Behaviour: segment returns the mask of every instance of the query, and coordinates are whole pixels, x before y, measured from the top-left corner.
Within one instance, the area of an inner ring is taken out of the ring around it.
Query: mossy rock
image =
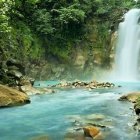
[[[13,59],[9,59],[11,60],[7,60],[6,64],[9,70],[11,67],[17,67],[19,72],[21,72],[24,76],[25,74],[25,68],[21,62],[17,60]]]
[[[8,87],[9,86],[0,85],[0,108],[7,107],[15,106],[20,105],[26,104],[31,102],[30,101],[30,100],[28,96],[24,93],[12,88]]]
[[[135,111],[137,115],[140,115],[140,95],[136,100],[136,102],[134,106]]]
[[[124,95],[122,95],[119,99],[119,101],[129,101],[133,103],[136,103],[138,98],[139,96],[140,98],[140,92],[130,92],[132,93],[128,93]]]

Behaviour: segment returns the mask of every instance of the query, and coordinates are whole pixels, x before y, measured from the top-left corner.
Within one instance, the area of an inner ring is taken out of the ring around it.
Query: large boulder
[[[7,86],[1,85],[0,83],[0,108],[5,107],[9,107],[13,106],[26,104],[31,102],[30,101],[30,100],[28,96],[22,92],[19,91],[14,89]]]
[[[119,100],[122,101],[129,101],[135,103],[137,99],[140,95],[140,92],[133,92],[129,93],[120,97]]]
[[[85,136],[88,137],[96,138],[100,133],[100,132],[99,128],[92,126],[87,126],[83,128]]]

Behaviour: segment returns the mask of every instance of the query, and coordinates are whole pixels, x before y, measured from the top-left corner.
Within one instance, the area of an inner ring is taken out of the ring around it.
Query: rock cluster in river
[[[67,118],[71,123],[72,125],[73,126],[66,131],[65,139],[63,140],[87,140],[87,138],[91,139],[100,140],[104,139],[109,133],[110,129],[112,126],[112,119],[108,117],[103,115],[104,114],[89,114],[87,115],[73,115],[67,116]]]
[[[119,100],[122,101],[129,101],[133,103],[134,103],[134,109],[137,115],[140,115],[140,92],[133,92],[126,94],[120,97]]]
[[[95,81],[87,82],[80,81],[77,81],[73,82],[62,82],[59,84],[52,86],[53,87],[61,88],[59,87],[64,88],[66,87],[67,88],[85,88],[89,89],[104,88],[108,88],[115,87],[115,84],[108,82],[99,82]]]
[[[139,133],[140,131],[140,92],[131,92],[133,93],[129,93],[120,97],[119,100],[122,101],[129,101],[133,103],[134,103],[134,110],[137,116],[137,117],[136,121],[134,125],[134,129],[136,129]]]

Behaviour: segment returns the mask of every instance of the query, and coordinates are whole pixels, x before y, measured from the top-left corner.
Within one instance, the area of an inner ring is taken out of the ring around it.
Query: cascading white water
[[[133,81],[138,79],[138,63],[140,47],[140,20],[140,9],[133,9],[129,11],[125,15],[125,21],[121,23],[120,23],[119,27],[118,38],[117,48],[116,52],[115,65],[115,78],[116,76],[117,80],[126,81]]]

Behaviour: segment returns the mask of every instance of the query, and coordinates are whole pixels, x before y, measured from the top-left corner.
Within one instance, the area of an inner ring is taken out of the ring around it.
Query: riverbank
[[[140,131],[140,92],[130,92],[132,93],[128,93],[124,95],[119,98],[119,101],[128,101],[133,103],[133,109],[135,113],[137,116],[135,120],[135,124],[134,122],[133,127],[137,132],[139,135]]]
[[[43,137],[52,140],[58,140],[58,138],[62,140],[76,138],[78,134],[82,134],[86,139],[89,134],[84,135],[84,132],[81,128],[90,128],[93,130],[91,127],[97,127],[97,132],[101,131],[100,132],[105,140],[113,140],[111,139],[117,140],[121,138],[124,138],[128,140],[137,140],[139,136],[136,136],[136,132],[133,128],[134,118],[131,108],[133,104],[126,102],[121,102],[117,100],[121,95],[125,88],[130,91],[133,87],[128,88],[124,86],[118,88],[111,88],[105,89],[107,88],[94,89],[90,91],[86,89],[78,88],[71,89],[67,88],[63,88],[57,89],[57,94],[46,94],[34,96],[30,96],[31,104],[26,104],[28,105],[18,107],[3,109],[0,110],[0,117],[1,123],[0,130],[1,137],[3,140],[7,140],[10,138],[11,140],[18,139],[34,139]],[[11,131],[14,127],[15,129]],[[92,132],[90,132],[92,136]]]

